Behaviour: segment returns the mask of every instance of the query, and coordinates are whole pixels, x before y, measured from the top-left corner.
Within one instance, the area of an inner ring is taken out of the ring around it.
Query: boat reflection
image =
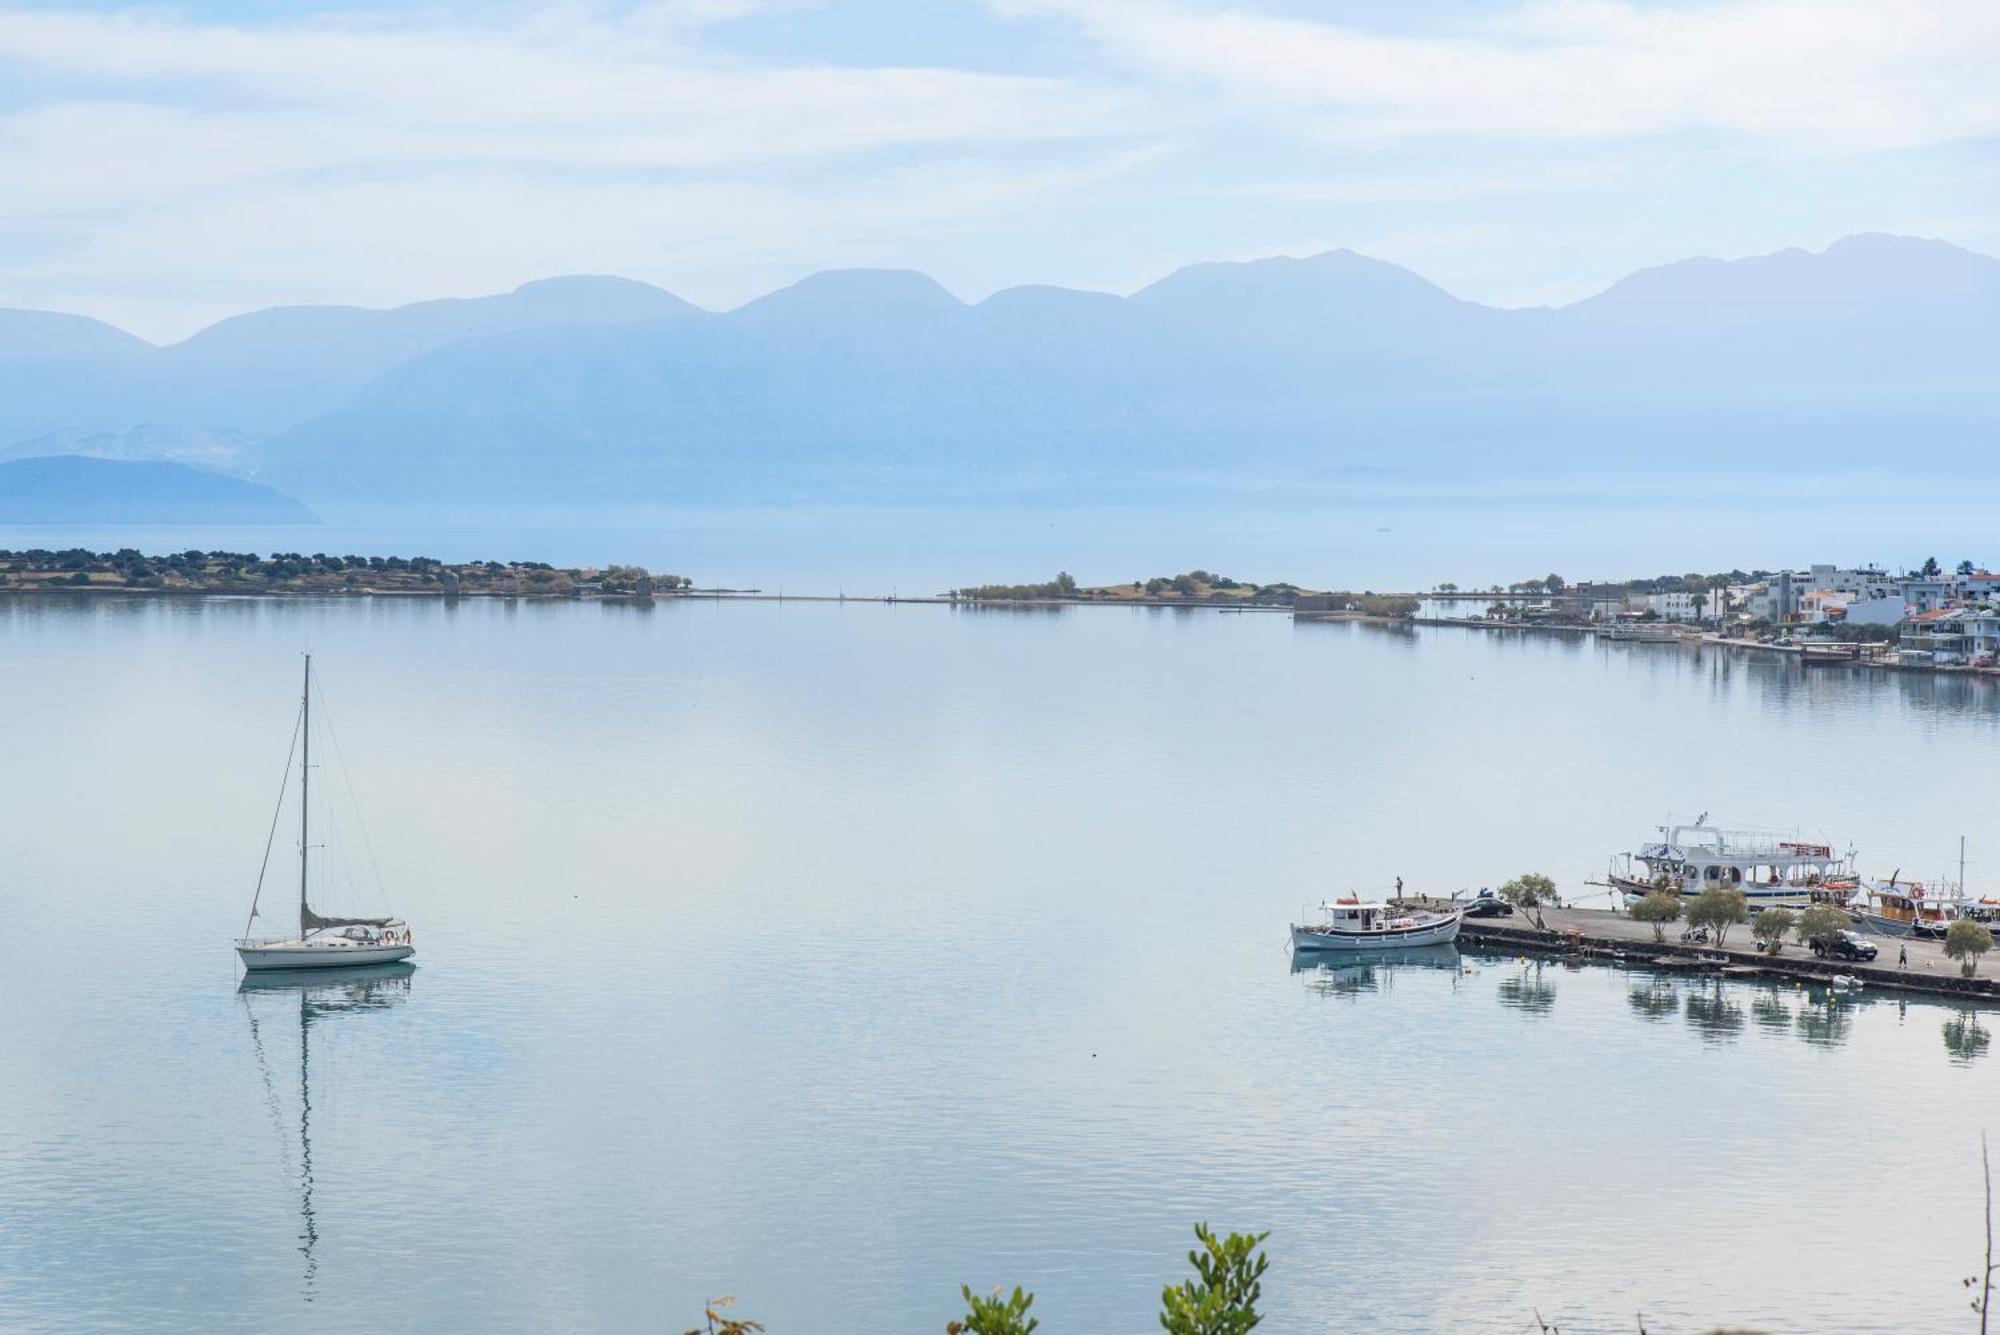
[[[1411,969],[1447,970],[1456,975],[1460,965],[1460,954],[1453,945],[1443,945],[1361,952],[1331,958],[1324,952],[1292,953],[1289,971],[1301,976],[1308,989],[1327,996],[1351,996],[1391,990],[1396,971]]]
[[[298,1162],[295,1169],[298,1183],[303,1296],[307,1303],[314,1301],[318,1261],[319,1226],[314,1202],[315,1168],[313,1153],[311,1060],[315,1027],[339,1016],[387,1009],[408,1000],[415,965],[405,962],[350,968],[247,972],[237,988],[249,1020],[251,1038],[273,1120],[284,1143],[284,1158],[289,1161],[291,1137],[283,1110],[285,1101],[266,1051],[265,1026],[290,1020],[295,995],[298,1039]]]

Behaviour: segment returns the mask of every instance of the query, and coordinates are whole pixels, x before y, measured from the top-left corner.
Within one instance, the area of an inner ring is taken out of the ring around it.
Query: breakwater
[[[1600,910],[1541,909],[1541,927],[1532,920],[1537,910],[1524,910],[1509,918],[1468,918],[1461,924],[1461,939],[1468,943],[1541,954],[1574,955],[1611,962],[1734,976],[1826,983],[1836,976],[1853,977],[1867,986],[1917,993],[2000,1002],[2000,978],[1962,976],[1957,963],[1946,958],[1939,944],[1925,940],[1871,937],[1881,954],[1872,962],[1818,958],[1803,946],[1788,942],[1777,956],[1757,949],[1746,924],[1731,931],[1741,934],[1742,944],[1684,944],[1677,939],[1679,928],[1670,924],[1666,941],[1654,941],[1652,926],[1619,913]],[[1907,947],[1908,963],[1899,962],[1900,947]]]

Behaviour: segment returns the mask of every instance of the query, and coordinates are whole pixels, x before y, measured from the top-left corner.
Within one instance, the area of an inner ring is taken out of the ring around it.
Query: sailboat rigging
[[[311,655],[305,655],[303,691],[295,742],[300,761],[299,924],[296,937],[252,938],[247,933],[235,943],[245,969],[256,970],[344,967],[389,963],[406,959],[414,953],[413,936],[408,924],[400,917],[345,917],[317,913],[310,904],[311,832]],[[275,814],[249,916],[254,923],[277,821]],[[282,811],[282,784],[279,802]]]

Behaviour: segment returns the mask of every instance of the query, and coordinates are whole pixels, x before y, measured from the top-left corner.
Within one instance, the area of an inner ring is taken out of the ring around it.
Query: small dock
[[[1746,923],[1731,927],[1727,945],[1680,943],[1681,923],[1666,924],[1666,941],[1655,942],[1652,925],[1601,909],[1518,909],[1513,917],[1464,919],[1459,938],[1463,944],[1540,954],[1558,954],[1668,970],[1717,973],[1723,976],[1826,983],[1837,974],[1851,976],[1871,988],[2000,1002],[2000,977],[1963,977],[1937,941],[1867,935],[1880,952],[1874,962],[1822,959],[1788,937],[1779,956],[1762,954]],[[2000,969],[2000,949],[1981,963],[1982,972]],[[1908,947],[1908,966],[1898,966],[1898,947]],[[1445,908],[1446,903],[1435,899],[1410,902]],[[1537,912],[1546,927],[1535,926]]]

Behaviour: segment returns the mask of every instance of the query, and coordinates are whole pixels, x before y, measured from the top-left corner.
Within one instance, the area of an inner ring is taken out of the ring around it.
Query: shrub
[[[1232,1233],[1219,1241],[1203,1223],[1195,1229],[1201,1248],[1187,1253],[1198,1277],[1164,1289],[1159,1324],[1170,1335],[1244,1335],[1262,1321],[1254,1306],[1261,1295],[1261,1279],[1269,1260],[1258,1248],[1269,1233],[1250,1235]]]
[[[1003,1295],[997,1288],[989,1298],[975,1295],[968,1286],[962,1286],[961,1291],[969,1310],[963,1319],[947,1323],[947,1335],[1028,1335],[1038,1327],[1038,1320],[1026,1315],[1034,1300],[1033,1293],[1025,1293],[1017,1286],[1010,1295]]]
[[[1708,927],[1714,931],[1718,947],[1724,943],[1730,926],[1744,922],[1748,915],[1747,897],[1740,889],[1717,887],[1702,892],[1687,909],[1687,919],[1691,927]]]
[[[1753,935],[1768,953],[1775,955],[1780,952],[1785,934],[1792,929],[1797,917],[1791,910],[1781,907],[1770,907],[1759,912],[1751,925]]]
[[[1795,928],[1796,939],[1804,944],[1829,938],[1851,926],[1851,920],[1842,910],[1830,905],[1821,904],[1808,908],[1798,916]]]
[[[1664,941],[1666,924],[1680,918],[1683,908],[1682,901],[1677,896],[1656,890],[1645,895],[1628,910],[1634,920],[1652,924],[1655,942]]]
[[[1560,902],[1555,884],[1551,878],[1539,873],[1525,873],[1503,884],[1498,891],[1505,898],[1518,906],[1529,907],[1544,903],[1559,906]]]
[[[1944,950],[1949,958],[1959,961],[1962,976],[1970,978],[1975,975],[1980,957],[1993,947],[1994,941],[1992,932],[1984,926],[1967,918],[1951,923],[1945,935]]]

